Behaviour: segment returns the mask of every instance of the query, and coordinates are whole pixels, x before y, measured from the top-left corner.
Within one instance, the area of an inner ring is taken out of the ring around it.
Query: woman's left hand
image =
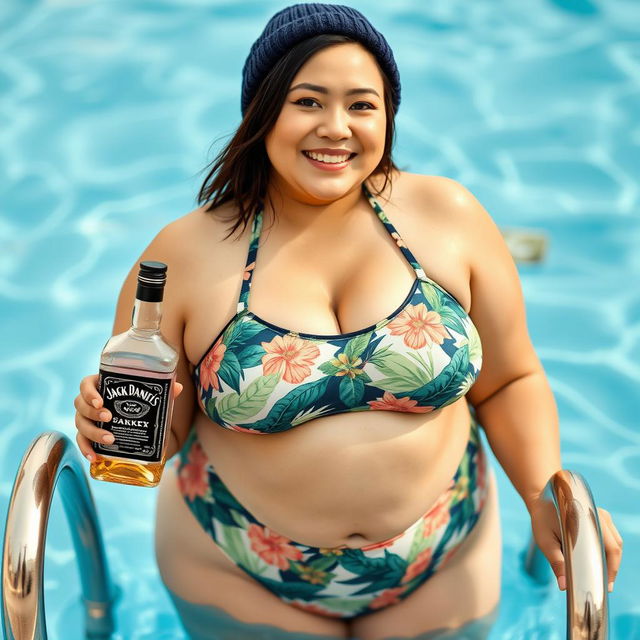
[[[552,503],[547,500],[538,499],[530,509],[530,513],[533,533],[536,543],[550,563],[561,590],[566,590],[566,576],[564,559],[561,547],[561,533],[556,510]],[[603,540],[608,578],[608,591],[611,592],[621,562],[623,541],[614,524],[608,510],[597,508]]]

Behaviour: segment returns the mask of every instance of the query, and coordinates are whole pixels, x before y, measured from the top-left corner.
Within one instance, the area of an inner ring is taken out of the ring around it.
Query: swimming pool
[[[549,377],[559,406],[564,466],[585,475],[598,504],[610,511],[626,543],[623,565],[609,602],[612,638],[640,638],[640,609],[633,576],[640,567],[640,393],[640,231],[638,177],[640,160],[640,6],[633,0],[544,0],[518,1],[407,0],[393,3],[351,2],[384,32],[394,50],[403,80],[403,99],[397,119],[396,163],[409,172],[446,175],[465,183],[502,227],[532,227],[549,235],[549,252],[542,265],[519,265],[532,339]],[[8,0],[0,5],[0,267],[3,343],[0,370],[0,524],[2,530],[17,465],[34,436],[53,428],[75,437],[73,400],[81,377],[97,370],[98,356],[110,332],[117,295],[126,273],[151,237],[166,223],[192,209],[212,141],[230,136],[240,119],[240,75],[245,56],[270,15],[287,2],[218,2],[213,0],[39,1]],[[92,482],[113,575],[125,594],[117,609],[118,639],[179,639],[180,626],[158,576],[153,556],[153,514],[156,491]],[[521,570],[521,553],[530,535],[526,509],[493,456],[499,484],[504,545],[502,605],[492,639],[563,639],[565,598],[557,589],[532,586]],[[46,557],[45,590],[51,639],[80,639],[79,580],[60,500],[53,507]]]

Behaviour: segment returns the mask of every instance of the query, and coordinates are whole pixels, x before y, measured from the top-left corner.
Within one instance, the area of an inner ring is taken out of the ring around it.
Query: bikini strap
[[[394,226],[387,217],[380,205],[363,182],[362,186],[365,194],[374,210],[388,232],[394,240],[405,258],[413,269],[418,279],[431,282],[413,254],[403,240]]]
[[[237,314],[248,308],[248,303],[250,292],[253,272],[255,267],[258,248],[262,225],[262,218],[263,206],[261,206],[254,215],[250,240],[248,253],[244,271],[240,295],[237,305]]]

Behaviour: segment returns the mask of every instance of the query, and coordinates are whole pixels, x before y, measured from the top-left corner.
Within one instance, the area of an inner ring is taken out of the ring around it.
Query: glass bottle
[[[173,388],[178,360],[178,352],[165,341],[160,332],[161,306],[166,279],[167,265],[161,262],[145,261],[140,263],[137,290],[132,319],[132,326],[126,332],[112,336],[107,342],[101,354],[99,373],[98,390],[103,399],[104,407],[111,412],[112,418],[109,422],[97,422],[98,427],[111,432],[116,439],[112,444],[92,443],[96,458],[90,465],[90,474],[94,479],[154,488],[159,482],[164,468],[173,407]]]

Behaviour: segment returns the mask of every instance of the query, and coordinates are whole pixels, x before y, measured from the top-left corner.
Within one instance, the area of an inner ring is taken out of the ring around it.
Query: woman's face
[[[346,43],[331,46],[313,55],[294,77],[277,121],[265,139],[266,150],[272,165],[271,179],[285,195],[308,204],[321,204],[334,201],[360,185],[378,165],[382,157],[385,143],[386,123],[382,78],[374,56],[359,43]],[[340,156],[325,158],[322,149],[338,151]],[[318,162],[308,158],[308,151],[315,151],[320,154]],[[345,162],[329,164],[326,160],[342,159],[348,153],[350,158]],[[349,93],[356,88],[363,91]]]

